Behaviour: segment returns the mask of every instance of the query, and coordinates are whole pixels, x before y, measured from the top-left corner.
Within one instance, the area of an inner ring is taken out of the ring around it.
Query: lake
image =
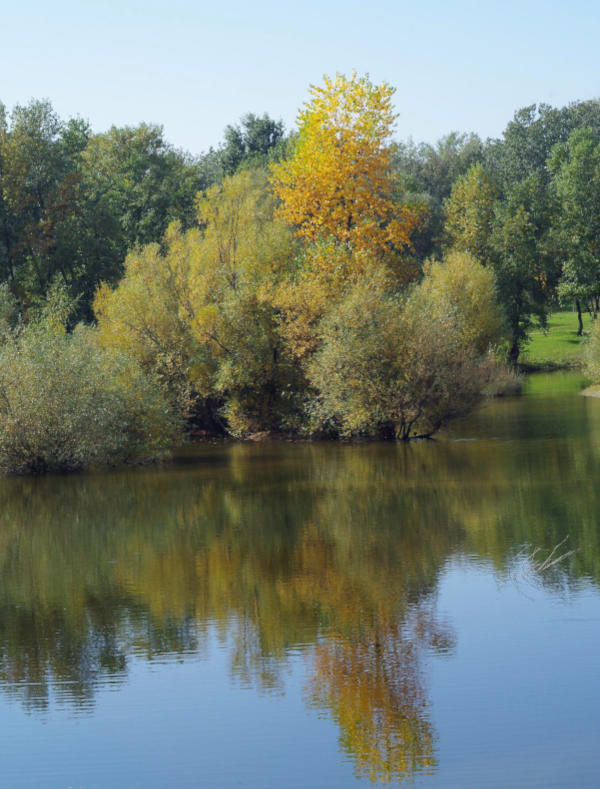
[[[474,415],[454,423],[435,440],[403,445],[387,443],[225,443],[185,449],[172,464],[65,477],[0,480],[0,784],[9,787],[344,787],[381,785],[431,787],[596,787],[600,785],[600,399],[580,397],[577,374],[531,375],[522,396],[486,402]]]

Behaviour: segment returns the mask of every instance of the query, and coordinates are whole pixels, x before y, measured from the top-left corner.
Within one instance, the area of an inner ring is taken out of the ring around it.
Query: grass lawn
[[[587,313],[583,315],[584,331],[583,337],[577,337],[578,320],[576,312],[566,311],[553,313],[549,318],[547,330],[535,329],[531,332],[529,342],[523,349],[519,362],[525,367],[531,367],[539,369],[548,369],[564,367],[577,367],[581,362],[584,343],[588,334],[592,318]]]

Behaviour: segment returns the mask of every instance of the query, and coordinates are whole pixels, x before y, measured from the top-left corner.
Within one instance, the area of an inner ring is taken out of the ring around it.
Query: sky
[[[499,136],[517,109],[541,101],[558,107],[573,101],[600,97],[600,3],[583,0],[507,0],[501,1],[387,0],[305,0],[301,2],[172,0],[27,0],[23,2],[0,0],[0,99],[8,109],[34,99],[48,98],[62,118],[81,116],[97,131],[144,122],[163,124],[167,141],[196,155],[221,142],[225,125],[234,124],[247,112],[266,113],[293,129],[298,109],[307,100],[309,84],[320,84],[324,75],[367,73],[375,84],[385,81],[396,88],[397,139],[433,142],[453,130],[478,133],[482,138]]]

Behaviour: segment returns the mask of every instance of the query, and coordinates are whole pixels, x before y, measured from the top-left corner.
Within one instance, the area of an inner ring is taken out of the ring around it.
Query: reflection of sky
[[[127,681],[114,693],[105,687],[98,690],[92,714],[78,714],[68,707],[53,707],[41,716],[25,713],[18,702],[10,703],[0,694],[0,722],[10,714],[10,727],[1,724],[0,759],[3,786],[23,786],[103,788],[110,787],[253,787],[350,787],[354,782],[351,760],[338,758],[338,728],[324,716],[308,710],[304,702],[305,661],[297,655],[288,662],[284,676],[285,693],[261,693],[231,680],[230,661],[231,643],[219,643],[213,631],[205,657],[149,663],[141,658],[130,661]]]
[[[438,751],[439,773],[431,784],[437,787],[506,787],[511,786],[544,787],[597,787],[600,773],[600,683],[598,679],[598,656],[600,644],[600,594],[590,585],[583,584],[580,592],[564,597],[546,592],[523,577],[510,577],[501,582],[484,563],[477,566],[452,563],[439,581],[439,615],[448,615],[457,633],[456,653],[452,658],[432,660],[429,689],[432,700],[432,719],[439,734]]]

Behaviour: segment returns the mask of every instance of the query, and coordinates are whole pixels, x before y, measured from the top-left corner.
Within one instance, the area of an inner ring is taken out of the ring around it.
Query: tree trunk
[[[581,306],[579,300],[576,300],[576,304],[578,320],[578,327],[577,336],[582,336],[583,332],[583,326]]]

